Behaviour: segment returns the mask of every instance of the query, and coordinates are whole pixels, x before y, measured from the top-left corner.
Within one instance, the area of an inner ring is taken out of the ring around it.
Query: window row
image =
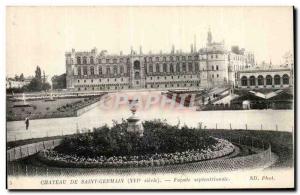
[[[122,81],[120,82],[127,81],[125,79],[121,78],[120,79],[114,78],[115,79],[111,78],[112,79],[108,78],[106,79],[99,79],[98,81],[101,82],[105,81],[106,80],[108,82],[112,81],[117,82],[117,81],[119,82]],[[81,82],[86,83],[87,83],[88,80],[83,79],[85,80],[79,80],[78,78],[77,83],[83,83]],[[90,82],[93,83],[95,82],[93,81],[98,82],[96,81],[98,80],[91,79]]]
[[[104,67],[100,67],[99,66],[97,75],[104,75],[103,68],[105,68],[105,73],[106,75],[117,74],[122,74],[128,72],[126,69],[128,67],[124,66],[116,66],[116,65],[112,67],[110,66]],[[96,68],[94,66],[90,66],[90,67],[85,66],[83,67],[77,67],[77,75],[95,75],[96,73]]]
[[[200,70],[199,63],[195,62],[197,63],[176,63],[176,65],[171,63],[172,64],[165,64],[167,63],[161,64],[163,65],[156,63],[158,64],[152,65],[154,64],[149,64],[148,67],[148,71],[149,73],[158,72],[172,72],[170,73],[179,72],[192,72],[196,71],[197,72]]]
[[[84,91],[95,90],[114,90],[123,89],[127,89],[131,88],[130,86],[126,85],[98,85],[96,86],[91,87],[89,86],[77,86],[77,90],[79,91],[84,90]],[[149,84],[144,87],[147,88],[162,88],[179,87],[199,87],[200,83],[199,82],[197,83],[184,83],[178,84],[180,83],[174,84]]]
[[[99,64],[108,63],[117,63],[130,62],[130,58],[125,58],[127,57],[121,58],[113,58],[97,59],[97,62],[93,56],[88,57],[86,56],[77,56],[76,59],[76,64],[80,65],[93,64],[97,63],[98,62]],[[201,55],[199,58],[199,55],[194,55],[196,56],[171,56],[165,57],[167,56],[159,57],[144,57],[144,62],[155,62],[180,61],[184,61],[188,60],[189,61],[202,59],[206,59],[206,57],[205,55]],[[218,59],[218,54],[211,54],[207,56],[211,59]]]
[[[162,78],[164,78],[164,80],[173,79],[171,80],[176,79],[180,79],[180,77],[185,78],[183,79],[189,78],[190,79],[195,78],[199,78],[199,75],[193,77],[193,75],[188,76],[184,75],[185,76],[177,76],[165,77],[167,76],[163,77]],[[157,79],[155,80],[160,80],[161,79],[161,77],[157,76],[158,77],[154,77],[150,76],[148,80],[151,79],[149,80]]]
[[[282,85],[287,85],[290,83],[290,79],[288,75],[286,74],[284,74],[281,78],[279,75],[275,75],[273,78],[271,75],[267,75],[265,78],[261,75],[260,74],[257,78],[254,76],[250,76],[249,79],[245,76],[244,75],[241,79],[241,85],[244,86],[249,86],[247,85],[253,86],[260,85],[258,86],[265,85],[273,85],[274,82],[274,85],[279,85],[284,84]]]

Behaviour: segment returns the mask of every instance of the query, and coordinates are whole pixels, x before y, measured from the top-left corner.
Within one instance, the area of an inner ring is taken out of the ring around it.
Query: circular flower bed
[[[146,155],[136,156],[114,156],[110,157],[100,156],[96,158],[82,157],[84,156],[68,155],[59,153],[53,150],[45,150],[38,153],[38,158],[44,163],[56,166],[65,167],[85,167],[89,168],[96,167],[137,167],[158,166],[180,164],[200,161],[204,160],[208,160],[217,158],[231,154],[234,150],[234,146],[226,140],[214,138],[217,139],[217,144],[210,147],[206,150],[201,149],[193,150],[189,150],[184,152],[168,153]]]
[[[160,121],[146,121],[144,124],[144,136],[142,137],[125,131],[127,124],[124,120],[121,124],[115,124],[112,128],[104,127],[99,128],[89,133],[76,135],[72,137],[65,138],[59,146],[53,150],[47,150],[39,152],[37,156],[39,160],[51,166],[68,167],[139,167],[160,166],[187,163],[213,159],[228,155],[234,151],[234,147],[229,141],[212,137],[208,134],[198,129],[193,129],[186,127],[172,126]]]

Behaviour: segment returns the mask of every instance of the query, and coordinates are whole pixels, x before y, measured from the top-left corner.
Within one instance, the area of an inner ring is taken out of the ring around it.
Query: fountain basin
[[[13,105],[13,107],[32,107],[32,105],[30,104],[16,104],[18,105]]]

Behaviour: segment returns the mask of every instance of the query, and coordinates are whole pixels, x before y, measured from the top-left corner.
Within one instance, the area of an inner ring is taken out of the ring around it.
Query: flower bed
[[[79,167],[83,168],[104,167],[116,168],[117,167],[145,167],[160,166],[178,164],[188,163],[206,160],[209,160],[225,156],[231,154],[234,150],[234,146],[229,141],[216,138],[212,138],[216,140],[216,144],[210,146],[205,149],[188,150],[183,152],[168,153],[140,155],[136,156],[113,156],[109,157],[101,156],[92,158],[88,157],[73,155],[63,154],[53,150],[46,150],[39,152],[37,156],[39,160],[47,164],[52,166],[67,167]]]

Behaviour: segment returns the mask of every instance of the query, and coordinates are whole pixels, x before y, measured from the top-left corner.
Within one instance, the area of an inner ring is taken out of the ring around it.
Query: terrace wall
[[[52,149],[57,146],[61,143],[62,139],[55,139],[53,140],[45,141],[34,143],[16,147],[11,149],[7,150],[7,160],[8,162],[24,158],[32,155],[42,150],[47,149]]]

